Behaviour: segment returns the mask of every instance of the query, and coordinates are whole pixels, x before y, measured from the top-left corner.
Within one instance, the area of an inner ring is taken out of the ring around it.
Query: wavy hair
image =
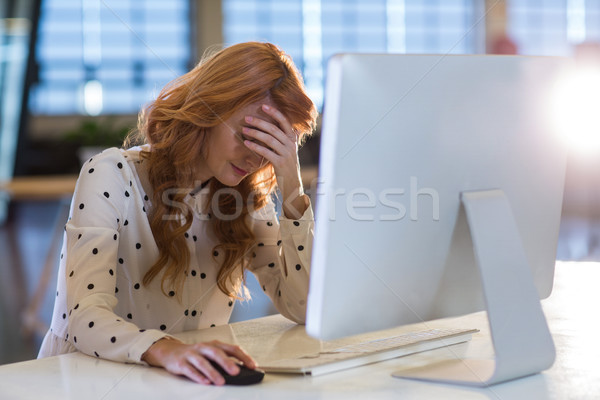
[[[159,250],[159,257],[144,276],[143,282],[146,286],[162,272],[161,289],[166,294],[165,285],[175,289],[179,297],[190,262],[190,255],[184,234],[192,225],[193,213],[189,206],[182,207],[183,200],[191,191],[197,178],[195,167],[199,165],[212,128],[226,120],[242,107],[267,98],[285,115],[298,134],[300,144],[311,134],[315,126],[317,112],[314,105],[305,92],[302,78],[289,56],[276,46],[269,43],[249,42],[233,45],[205,58],[190,71],[166,85],[156,98],[140,112],[137,131],[128,137],[128,143],[150,143],[150,149],[141,153],[147,164],[149,180],[153,190],[153,205],[149,213],[150,226]],[[256,240],[246,221],[250,208],[258,210],[267,204],[276,184],[273,167],[269,163],[247,177],[236,188],[243,201],[242,213],[236,218],[211,218],[210,225],[218,242],[213,250],[224,255],[217,278],[218,288],[228,296],[239,298],[238,294],[242,286],[243,272],[248,265]],[[215,179],[211,179],[207,204],[218,207],[211,215],[237,215],[239,205],[233,193],[219,194],[216,203],[212,199],[218,191],[227,187]]]

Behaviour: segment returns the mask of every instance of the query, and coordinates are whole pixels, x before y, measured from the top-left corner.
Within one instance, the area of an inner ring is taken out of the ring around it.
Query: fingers
[[[214,380],[207,378],[205,374],[199,372],[199,368],[191,363],[186,362],[181,365],[178,369],[168,371],[175,374],[184,376],[188,378],[197,383],[208,385],[214,382],[217,385],[221,385],[224,383],[224,379],[219,375],[215,372],[218,376],[214,376]],[[216,383],[215,380],[217,380],[218,382],[219,376],[223,383]]]
[[[284,132],[286,132],[286,135],[293,140],[296,141],[296,136],[295,132],[293,128],[285,116],[277,109],[265,104],[262,105],[262,110],[270,116],[279,123],[279,125]]]
[[[230,358],[228,354],[219,347],[220,342],[211,342],[209,343],[196,345],[200,354],[213,361],[220,365],[225,371],[231,375],[235,375],[239,373],[240,370],[239,367],[234,360]]]
[[[172,354],[163,367],[169,372],[175,375],[185,376],[195,382],[202,384],[210,384],[214,382],[216,385],[224,383],[224,380],[212,366],[202,357],[198,354],[187,354]],[[214,373],[211,373],[209,368],[213,369]],[[223,382],[223,383],[219,383],[219,377]],[[203,362],[207,365],[202,366]]]
[[[276,169],[284,163],[285,157],[278,154],[269,148],[263,146],[259,144],[252,142],[248,140],[244,140],[244,144],[246,147],[264,160],[266,160],[273,165]]]
[[[256,368],[256,364],[249,355],[238,346],[227,344],[217,341],[187,345],[180,343],[166,354],[162,364],[165,369],[173,374],[185,376],[195,382],[202,384],[207,384],[222,385],[226,382],[217,369],[211,364],[210,359],[218,365],[230,375],[237,375],[240,371],[238,364],[230,357],[234,357],[250,368]]]
[[[254,139],[250,142],[258,146],[263,147],[270,150],[276,154],[284,153],[286,148],[284,143],[280,140],[276,138],[275,134],[267,133],[263,130],[253,129],[247,127],[243,127],[242,130],[247,139]],[[288,145],[291,144],[288,140]],[[256,141],[261,143],[254,142]]]
[[[245,116],[245,122],[255,127],[260,131],[267,133],[276,139],[281,143],[285,145],[293,144],[297,144],[297,134],[288,120],[281,112],[273,107],[266,105],[262,105],[262,110],[274,120],[277,124],[272,123],[257,117],[249,116]]]
[[[193,353],[188,356],[188,362],[199,375],[203,375],[209,382],[218,385],[222,385],[226,382],[223,377],[211,364],[206,358],[201,355],[197,353]],[[228,367],[224,369],[229,373],[232,374],[232,373],[228,371]]]
[[[244,120],[255,128],[243,127],[242,131],[246,139],[243,144],[255,153],[267,159],[276,167],[287,160],[295,161],[297,157],[297,152],[298,148],[295,134],[286,119],[282,116],[281,128],[271,123],[256,117],[248,116]],[[284,133],[283,126],[287,126],[288,133]]]
[[[216,346],[220,348],[228,354],[234,357],[240,361],[249,368],[254,369],[258,367],[257,363],[253,360],[251,356],[243,350],[240,346],[224,343],[217,341],[211,342]]]

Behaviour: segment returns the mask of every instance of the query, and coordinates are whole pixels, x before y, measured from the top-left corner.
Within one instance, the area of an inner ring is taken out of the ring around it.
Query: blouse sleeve
[[[66,256],[67,307],[69,311],[68,328],[68,338],[77,349],[86,354],[116,361],[142,363],[141,356],[157,340],[168,335],[158,330],[144,330],[116,315],[113,310],[117,303],[115,293],[118,264],[117,257],[122,223],[127,219],[127,212],[130,199],[131,172],[119,150],[109,149],[89,160],[82,168],[74,194],[71,207],[71,216],[66,226]]]
[[[268,206],[261,212],[262,218],[254,218],[254,230],[257,240],[257,245],[252,256],[250,268],[257,278],[264,292],[268,295],[279,312],[287,318],[301,324],[305,323],[310,267],[314,229],[314,218],[310,201],[307,209],[299,219],[289,219],[281,215],[278,220],[273,205]]]

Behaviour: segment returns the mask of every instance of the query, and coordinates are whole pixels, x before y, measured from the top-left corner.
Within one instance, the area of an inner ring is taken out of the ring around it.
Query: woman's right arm
[[[117,272],[120,266],[117,261],[120,237],[119,227],[126,221],[129,202],[133,196],[130,182],[132,178],[125,165],[126,161],[118,150],[111,149],[89,161],[84,165],[74,194],[71,215],[66,227],[66,256],[65,264],[67,308],[62,317],[68,321],[68,340],[80,351],[89,355],[122,362],[144,363],[161,367],[174,374],[186,376],[196,382],[219,385],[224,383],[223,379],[206,359],[213,359],[232,375],[240,371],[231,357],[236,358],[250,368],[256,368],[256,363],[238,346],[222,343],[217,341],[187,345],[157,329],[142,329],[114,313],[114,308],[117,304],[115,293]]]
[[[113,312],[118,302],[115,295],[116,281],[121,266],[118,262],[118,256],[121,228],[128,218],[127,211],[135,194],[131,185],[132,173],[120,151],[116,149],[109,149],[88,161],[82,169],[73,198],[70,218],[65,228],[66,251],[65,256],[66,306],[63,317],[67,317],[68,327],[68,340],[80,351],[89,355],[121,362],[141,363],[141,355],[154,343],[168,334],[156,329],[145,330]]]

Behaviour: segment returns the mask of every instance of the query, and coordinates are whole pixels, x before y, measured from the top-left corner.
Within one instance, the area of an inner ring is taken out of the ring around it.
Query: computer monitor
[[[516,353],[519,346],[531,347],[537,364],[528,368],[546,369],[554,361],[554,349],[538,299],[548,297],[552,288],[566,164],[566,151],[553,127],[551,101],[555,86],[570,69],[570,61],[556,57],[431,55],[342,54],[332,57],[328,65],[320,152],[319,175],[316,197],[315,231],[306,330],[313,337],[328,339],[487,309],[497,354]],[[498,358],[485,384],[527,374],[527,367],[518,371],[508,361],[498,366]],[[499,324],[504,328],[515,327],[516,332],[500,334]],[[525,336],[514,343],[512,336]]]

